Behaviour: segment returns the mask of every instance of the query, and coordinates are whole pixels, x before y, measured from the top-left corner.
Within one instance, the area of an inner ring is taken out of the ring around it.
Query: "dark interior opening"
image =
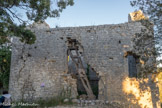
[[[81,59],[83,63],[84,68],[89,81],[91,87],[93,92],[96,97],[97,100],[99,92],[98,88],[99,84],[98,85],[99,79],[99,78],[97,74],[93,68],[88,64],[84,62],[83,57],[81,57]],[[73,78],[77,79],[77,89],[79,96],[84,94],[87,95],[86,91],[79,77],[75,66],[70,56],[68,58],[68,73],[72,75]]]
[[[119,44],[121,44],[121,41],[119,39]]]
[[[124,57],[126,57],[128,61],[128,73],[130,78],[134,78],[132,77],[137,78],[138,78],[139,72],[139,67],[138,63],[139,65],[139,60],[140,56],[136,54],[131,51],[128,51],[124,53]]]
[[[134,77],[137,78],[137,72],[136,59],[133,55],[129,55],[127,56],[128,60],[128,66],[129,76],[130,78]]]

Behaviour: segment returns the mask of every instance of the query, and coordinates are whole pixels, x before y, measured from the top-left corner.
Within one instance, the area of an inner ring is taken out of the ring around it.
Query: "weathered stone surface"
[[[77,99],[72,99],[72,102],[74,103],[78,103],[81,102]]]
[[[69,102],[69,99],[64,99],[64,102]]]
[[[81,43],[84,48],[84,52],[83,56],[86,63],[90,65],[99,75],[100,78],[99,83],[99,94],[98,98],[103,100],[114,101],[119,101],[124,102],[128,101],[125,93],[124,95],[122,83],[125,78],[128,77],[128,62],[127,57],[124,57],[125,52],[134,51],[134,39],[136,33],[140,33],[142,28],[148,29],[139,22],[131,22],[127,23],[112,25],[86,26],[88,27],[71,27],[47,29],[42,29],[34,27],[30,29],[36,34],[37,38],[36,43],[32,45],[28,45],[18,42],[20,41],[16,38],[13,40],[14,44],[12,51],[12,57],[10,79],[10,85],[9,90],[13,97],[13,100],[17,101],[22,99],[30,101],[42,98],[44,99],[58,96],[63,95],[67,98],[76,98],[78,94],[77,91],[76,79],[73,79],[70,74],[67,74],[68,69],[67,62],[67,53],[66,38],[69,37],[76,39]],[[41,27],[44,28],[44,26]]]

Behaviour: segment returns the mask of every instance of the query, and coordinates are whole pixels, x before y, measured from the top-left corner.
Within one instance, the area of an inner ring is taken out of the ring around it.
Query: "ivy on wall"
[[[140,33],[136,33],[135,36],[132,41],[134,42],[133,48],[135,49],[132,52],[139,56],[138,58],[139,64],[140,62],[138,69],[139,67],[139,72],[137,76],[140,77],[147,77],[147,74],[150,73],[156,73],[157,71],[156,72],[157,67],[156,63],[156,58],[158,54],[157,50],[155,46],[156,45],[155,41],[153,25],[149,20],[142,20],[138,21],[142,23],[141,24],[146,28],[142,28]]]
[[[11,60],[11,52],[10,47],[6,47],[2,46],[0,49],[0,89],[8,89],[9,81],[10,66]]]

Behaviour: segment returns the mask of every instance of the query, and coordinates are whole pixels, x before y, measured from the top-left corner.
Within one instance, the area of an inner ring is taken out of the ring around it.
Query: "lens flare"
[[[135,79],[137,78],[129,78],[127,76],[123,82],[123,89],[124,93],[126,93],[128,95],[134,95],[132,96],[136,98],[134,99],[133,99],[128,96],[127,100],[134,104],[138,104],[141,108],[153,108],[153,105],[152,100],[150,87],[146,86],[143,86],[146,88],[142,89],[140,88],[140,84],[143,83],[147,83],[148,81],[148,79],[140,80]]]

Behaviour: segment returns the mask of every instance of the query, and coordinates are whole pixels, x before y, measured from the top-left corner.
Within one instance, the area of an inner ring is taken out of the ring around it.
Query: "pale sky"
[[[51,26],[49,27],[53,28],[57,26],[62,27],[82,26],[95,25],[110,24],[114,24],[123,23],[128,21],[128,14],[131,12],[135,11],[135,8],[130,5],[130,1],[132,0],[74,0],[74,4],[73,6],[69,6],[61,13],[59,18],[49,18],[45,21]],[[25,11],[21,10],[15,8],[16,11],[15,12],[19,13],[19,17],[20,17],[26,20],[27,18],[25,14]],[[18,20],[15,19],[15,23],[19,24]],[[51,0],[54,1],[56,0]]]
[[[48,18],[46,21],[52,28],[56,26],[62,27],[73,26],[80,26],[95,25],[110,24],[114,24],[123,23],[128,21],[128,13],[132,12],[136,9],[130,5],[130,0],[74,0],[75,5],[67,7],[61,14],[59,18]]]

